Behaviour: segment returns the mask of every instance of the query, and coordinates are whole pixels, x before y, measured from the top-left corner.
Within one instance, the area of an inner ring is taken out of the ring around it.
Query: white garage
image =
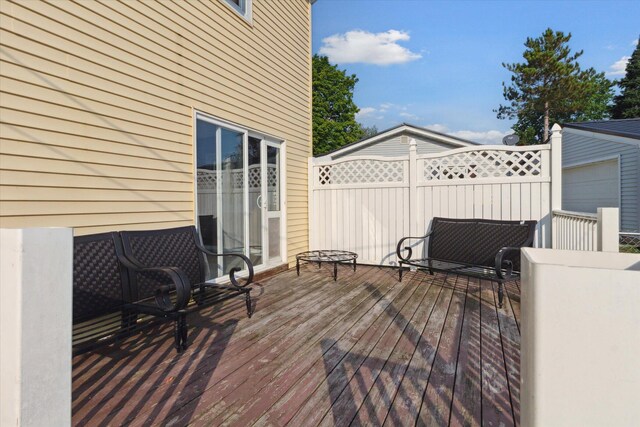
[[[618,207],[620,211],[620,221],[621,231],[636,233],[640,232],[640,118],[573,123],[565,124],[562,133],[562,154],[563,180],[562,189],[563,193],[562,206],[563,210],[595,213],[598,207]]]
[[[583,164],[564,168],[563,173],[563,197],[562,204],[564,209],[571,211],[596,213],[598,207],[620,207],[620,177],[619,160],[616,158],[603,161]]]

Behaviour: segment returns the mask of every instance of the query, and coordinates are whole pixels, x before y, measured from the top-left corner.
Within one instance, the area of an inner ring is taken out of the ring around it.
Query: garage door
[[[562,204],[564,210],[595,213],[598,207],[619,207],[619,170],[618,159],[593,163],[563,169],[563,193]]]

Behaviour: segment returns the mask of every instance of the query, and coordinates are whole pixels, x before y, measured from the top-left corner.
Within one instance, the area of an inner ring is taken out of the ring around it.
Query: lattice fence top
[[[423,159],[423,173],[422,177],[424,181],[494,178],[539,176],[542,172],[542,155],[540,150],[522,151],[487,150],[475,150],[455,153],[441,157]]]
[[[217,178],[217,174],[215,170],[203,169],[197,169],[197,179],[198,189],[203,190],[216,190]],[[244,176],[243,169],[234,169],[230,170],[222,170],[223,187],[231,184],[231,189],[242,189],[244,184]],[[260,165],[253,165],[248,167],[248,180],[250,189],[259,189],[261,184]],[[278,183],[278,171],[276,165],[270,164],[267,167],[267,187],[272,188],[277,187]]]
[[[317,167],[318,175],[318,180],[317,184],[321,186],[328,185],[378,183],[395,183],[404,181],[404,161],[386,161],[363,159],[346,161],[331,165],[320,165]]]

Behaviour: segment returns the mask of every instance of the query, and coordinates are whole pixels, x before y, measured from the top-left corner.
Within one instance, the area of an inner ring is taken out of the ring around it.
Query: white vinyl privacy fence
[[[491,146],[466,147],[435,154],[417,155],[415,141],[411,141],[409,155],[402,157],[355,157],[333,160],[310,159],[309,211],[310,219],[310,249],[338,249],[354,251],[359,254],[359,262],[375,264],[393,265],[397,263],[395,252],[397,242],[404,236],[420,236],[426,233],[433,217],[476,218],[507,220],[538,220],[535,246],[550,247],[551,197],[551,147],[547,145],[521,147]]]

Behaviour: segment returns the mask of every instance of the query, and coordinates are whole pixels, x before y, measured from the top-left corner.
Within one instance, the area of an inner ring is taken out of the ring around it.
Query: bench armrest
[[[169,278],[171,285],[159,285],[155,292],[155,299],[157,304],[160,309],[166,312],[172,312],[185,309],[191,296],[191,288],[189,280],[185,274],[179,269],[175,267],[146,267],[123,256],[118,256],[119,262],[132,271],[142,275],[153,276],[163,275]],[[175,290],[176,294],[175,302],[171,301],[170,290]]]
[[[219,257],[237,257],[241,259],[246,265],[249,273],[246,279],[244,284],[240,284],[234,275],[238,272],[242,270],[237,267],[232,268],[229,273],[229,278],[232,285],[237,288],[244,288],[251,284],[254,276],[254,272],[253,265],[249,258],[244,255],[240,254],[224,253],[220,253],[220,254],[209,251],[205,248],[197,241],[196,247],[202,252],[210,256]]]
[[[504,259],[505,255],[515,252],[520,253],[521,249],[520,247],[503,247],[497,252],[495,259],[495,266],[496,274],[500,280],[511,280],[513,277],[512,273],[513,269],[513,264],[510,260]]]
[[[409,237],[404,237],[397,243],[396,253],[399,260],[407,262],[411,260],[412,254],[412,250],[411,246],[405,246],[404,249],[408,252],[408,256],[406,258],[401,255],[403,250],[402,246],[405,240],[413,239],[416,240],[424,240],[432,234],[432,230],[425,235],[420,237],[415,237],[407,236]]]

